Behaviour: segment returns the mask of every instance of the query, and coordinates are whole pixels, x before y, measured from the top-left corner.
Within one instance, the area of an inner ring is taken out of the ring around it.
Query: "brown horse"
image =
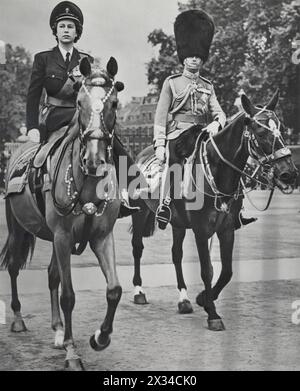
[[[204,196],[203,205],[196,210],[182,206],[183,199],[174,199],[171,204],[172,212],[172,231],[173,235],[172,258],[175,267],[180,298],[178,305],[180,313],[188,313],[193,311],[187,292],[182,270],[182,261],[183,253],[182,246],[185,235],[187,229],[192,229],[194,234],[201,266],[201,274],[205,290],[198,295],[196,299],[197,304],[203,307],[208,315],[208,328],[216,331],[224,329],[224,325],[216,310],[215,302],[222,290],[232,277],[232,257],[234,241],[234,232],[242,205],[243,191],[240,180],[245,168],[249,155],[256,159],[263,170],[269,173],[272,178],[272,187],[277,186],[282,190],[293,184],[297,176],[297,171],[291,159],[291,151],[285,147],[280,131],[281,125],[274,112],[278,99],[278,91],[265,107],[255,107],[245,95],[242,96],[242,102],[245,113],[241,113],[219,133],[214,138],[210,137],[205,141],[196,140],[195,136],[201,131],[197,125],[192,127],[179,137],[175,150],[183,156],[190,156],[196,144],[194,166],[191,176],[193,184],[197,184],[197,164],[205,173],[204,187],[195,189]],[[143,251],[143,238],[153,234],[155,226],[155,214],[158,204],[158,200],[148,199],[135,201],[142,209],[141,213],[133,215],[132,240],[134,263],[134,272],[133,283],[135,287],[135,294],[134,301],[138,304],[146,304],[147,300],[143,290],[140,269],[140,263]],[[222,270],[217,283],[212,287],[213,268],[211,262],[208,241],[215,232],[219,238]],[[137,157],[137,164],[142,166],[153,153],[153,148],[149,147]]]
[[[65,367],[70,370],[80,370],[84,368],[77,353],[72,334],[72,313],[75,302],[75,296],[72,285],[70,259],[72,253],[80,254],[88,243],[95,254],[107,282],[107,311],[105,319],[100,328],[90,339],[91,347],[98,352],[107,347],[110,342],[114,317],[122,292],[116,271],[116,266],[113,230],[119,211],[120,204],[119,197],[109,196],[115,192],[117,185],[112,158],[112,146],[114,138],[114,128],[116,120],[117,92],[123,89],[123,84],[114,80],[118,67],[116,60],[112,57],[107,65],[107,69],[91,68],[89,61],[84,58],[80,64],[80,70],[83,76],[82,80],[78,85],[77,111],[70,125],[68,134],[51,158],[49,173],[51,180],[49,190],[44,192],[45,216],[41,216],[34,202],[28,183],[22,193],[9,195],[6,199],[6,210],[8,230],[8,238],[1,254],[2,266],[7,267],[11,279],[12,297],[11,305],[15,318],[11,328],[12,332],[22,332],[27,330],[22,318],[17,289],[17,279],[20,269],[25,266],[29,251],[33,252],[36,237],[53,242],[52,260],[48,269],[52,314],[52,327],[55,332],[55,347],[66,349],[66,360]],[[59,306],[58,291],[61,282],[60,304],[64,315],[65,329],[61,319]],[[109,189],[104,192],[99,185],[105,176]],[[106,170],[109,165],[112,169]]]

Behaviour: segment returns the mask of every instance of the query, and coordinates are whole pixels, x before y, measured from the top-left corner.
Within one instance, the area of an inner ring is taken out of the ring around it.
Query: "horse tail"
[[[33,255],[36,241],[35,236],[23,229],[14,216],[11,208],[9,199],[6,199],[5,202],[6,216],[8,231],[8,236],[3,248],[0,254],[0,267],[7,269],[9,265],[12,261],[18,262],[19,270],[25,268],[29,256],[29,263],[32,259]]]

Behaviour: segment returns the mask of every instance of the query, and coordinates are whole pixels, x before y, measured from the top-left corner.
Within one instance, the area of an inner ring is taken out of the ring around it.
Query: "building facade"
[[[134,157],[145,148],[150,145],[152,145],[153,139],[154,118],[158,99],[158,95],[150,94],[144,97],[133,97],[130,103],[127,104],[118,111],[118,123],[119,127],[118,132],[119,137],[127,149],[131,154]]]

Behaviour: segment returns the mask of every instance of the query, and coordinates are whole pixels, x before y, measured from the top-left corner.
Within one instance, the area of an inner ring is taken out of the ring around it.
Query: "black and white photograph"
[[[300,371],[300,365],[300,28],[300,0],[73,0],[0,0],[0,372],[58,372],[85,371],[99,374],[98,385],[134,389],[157,386],[200,387],[199,373],[205,371],[239,372]]]

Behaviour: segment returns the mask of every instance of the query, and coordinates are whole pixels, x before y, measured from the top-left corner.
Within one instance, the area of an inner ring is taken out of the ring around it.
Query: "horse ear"
[[[274,111],[275,108],[278,102],[279,96],[279,92],[280,92],[278,88],[276,91],[269,102],[266,107],[269,110]]]
[[[245,94],[242,94],[241,96],[241,100],[242,106],[245,112],[251,117],[255,114],[255,109],[253,105],[249,99]]]
[[[116,59],[114,57],[110,57],[110,58],[107,64],[107,71],[112,78],[117,74],[118,70],[118,65]]]
[[[125,84],[119,81],[118,80],[115,84],[117,91],[119,92],[123,91],[125,87],[124,85]]]
[[[85,77],[88,77],[91,73],[91,66],[90,62],[87,57],[85,57],[81,60],[80,65],[80,70],[81,74]]]

